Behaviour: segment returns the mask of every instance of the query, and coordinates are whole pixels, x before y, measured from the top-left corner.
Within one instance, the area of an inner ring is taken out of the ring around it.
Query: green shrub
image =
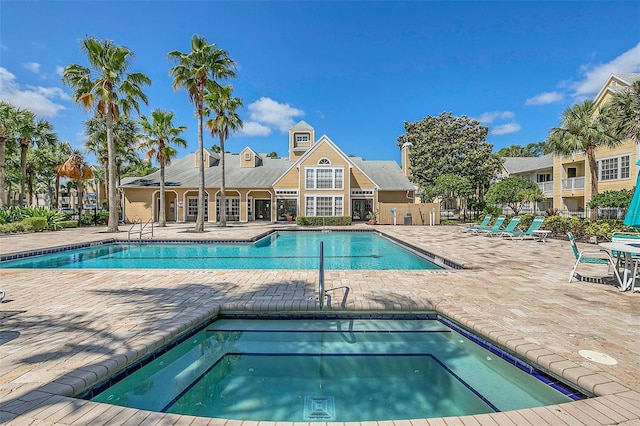
[[[521,219],[517,227],[523,230],[524,230],[528,229],[531,224],[532,223],[535,216],[535,215],[529,213],[520,215]]]
[[[544,229],[550,231],[553,236],[565,238],[567,232],[572,232],[577,240],[584,237],[586,232],[585,228],[587,220],[576,217],[550,216],[545,219],[544,225]]]
[[[456,220],[452,220],[444,219],[446,220],[441,220],[440,224],[443,225],[457,225],[458,223],[458,221]]]
[[[312,217],[298,216],[296,219],[296,224],[303,226],[324,226],[322,225],[331,226],[349,226],[352,224],[352,220],[351,216],[329,217]]]
[[[20,221],[18,222],[13,222],[5,224],[0,224],[0,233],[4,233],[25,232],[31,231],[27,222]]]
[[[59,222],[59,228],[64,228],[62,229],[69,228],[76,228],[78,225],[78,221],[76,220],[64,220]]]
[[[26,217],[21,221],[25,224],[25,228],[37,232],[41,231],[46,228],[47,222],[46,218],[42,217]]]
[[[59,223],[63,218],[63,214],[56,210],[52,210],[42,207],[34,207],[32,208],[26,208],[24,211],[24,217],[30,217],[34,218],[36,217],[43,218],[46,220],[45,229],[55,230],[59,227]]]

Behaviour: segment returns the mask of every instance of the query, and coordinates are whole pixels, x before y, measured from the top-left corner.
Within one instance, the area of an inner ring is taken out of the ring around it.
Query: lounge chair
[[[576,260],[569,278],[570,283],[576,274],[577,269],[580,264],[596,264],[607,265],[607,274],[609,274],[612,268],[619,282],[621,282],[615,263],[608,251],[601,249],[586,250],[580,251],[578,248],[573,235],[571,232],[567,232],[568,237],[572,247]]]
[[[510,232],[503,232],[499,234],[499,236],[514,239],[518,238],[519,239],[531,238],[532,239],[536,238],[536,232],[539,230],[543,223],[545,218],[541,216],[536,216],[533,220],[527,230],[523,231],[519,230],[515,230]]]
[[[492,215],[488,213],[484,218],[480,224],[469,224],[465,225],[462,232],[470,232],[471,230],[478,229],[488,229],[489,227],[489,223],[492,219]]]
[[[515,232],[516,232],[517,226],[519,225],[521,218],[520,216],[514,216],[505,227],[505,228],[497,232],[487,232],[483,235],[491,237],[496,236],[500,236],[503,234],[509,234]]]
[[[483,234],[487,232],[499,232],[505,220],[506,216],[505,215],[501,215],[496,218],[496,220],[491,227],[484,229],[472,229],[471,231],[474,235],[478,235]]]

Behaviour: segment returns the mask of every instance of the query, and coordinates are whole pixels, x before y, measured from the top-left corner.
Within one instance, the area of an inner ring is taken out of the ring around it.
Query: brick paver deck
[[[613,286],[567,281],[574,259],[567,241],[551,240],[545,243],[502,240],[462,234],[459,228],[442,226],[431,227],[377,226],[380,231],[472,268],[444,273],[421,271],[325,271],[326,288],[349,287],[345,309],[352,311],[438,311],[556,375],[563,377],[598,397],[567,404],[477,416],[392,422],[397,426],[449,424],[482,425],[640,424],[640,293],[620,292]],[[41,424],[97,425],[102,424],[179,424],[232,426],[241,422],[148,412],[70,398],[166,343],[179,333],[224,311],[317,310],[318,271],[169,270],[1,270],[0,287],[7,295],[0,307],[0,423],[20,425]],[[115,237],[101,232],[103,228],[87,228],[46,233],[0,236],[0,255]],[[270,225],[235,225],[222,229],[210,226],[204,234],[186,233],[187,225],[175,225],[155,230],[155,239],[245,239],[263,233]],[[618,361],[616,365],[597,364],[578,355],[582,348],[604,353]],[[344,292],[340,289],[333,292],[330,309],[339,310]],[[592,273],[602,275],[606,270],[593,268]],[[242,426],[253,426],[258,422],[242,422]],[[126,232],[119,232],[116,238],[126,238]]]

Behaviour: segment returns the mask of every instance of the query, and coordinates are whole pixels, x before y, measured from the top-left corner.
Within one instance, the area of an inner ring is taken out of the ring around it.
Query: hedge
[[[329,217],[312,217],[298,216],[296,219],[296,224],[303,226],[324,226],[322,225],[331,226],[349,226],[352,224],[352,220],[351,216]]]

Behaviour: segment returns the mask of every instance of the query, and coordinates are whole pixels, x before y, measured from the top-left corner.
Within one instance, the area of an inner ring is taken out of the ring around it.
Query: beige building
[[[378,214],[382,203],[405,204],[414,202],[414,188],[395,161],[367,161],[357,157],[348,157],[326,134],[315,140],[315,130],[302,120],[289,130],[288,153],[287,158],[273,158],[247,147],[237,154],[225,153],[225,192],[226,204],[224,212],[228,221],[282,221],[299,216],[349,216],[355,221],[366,221],[374,213]],[[174,161],[165,169],[165,208],[167,221],[186,222],[196,220],[199,179],[198,168],[199,156],[195,153]],[[160,192],[159,194],[159,171],[144,177],[124,179],[120,187],[122,192],[124,216],[127,221],[158,219]],[[220,212],[220,154],[205,150],[205,221],[217,222]]]
[[[505,158],[505,176],[517,176],[527,178],[537,183],[541,189],[545,198],[544,202],[529,206],[529,211],[539,211],[550,207],[571,215],[584,215],[592,196],[591,187],[591,174],[585,153],[577,153],[569,156],[554,155],[550,154],[539,158],[515,157]],[[601,147],[596,150],[596,158],[598,182],[598,192],[613,191],[624,189],[632,190],[636,184],[636,179],[639,169],[636,164],[640,157],[640,146],[637,141],[626,139],[616,148]],[[598,110],[608,102],[614,94],[632,85],[635,81],[640,80],[640,74],[612,74],[594,99]]]

